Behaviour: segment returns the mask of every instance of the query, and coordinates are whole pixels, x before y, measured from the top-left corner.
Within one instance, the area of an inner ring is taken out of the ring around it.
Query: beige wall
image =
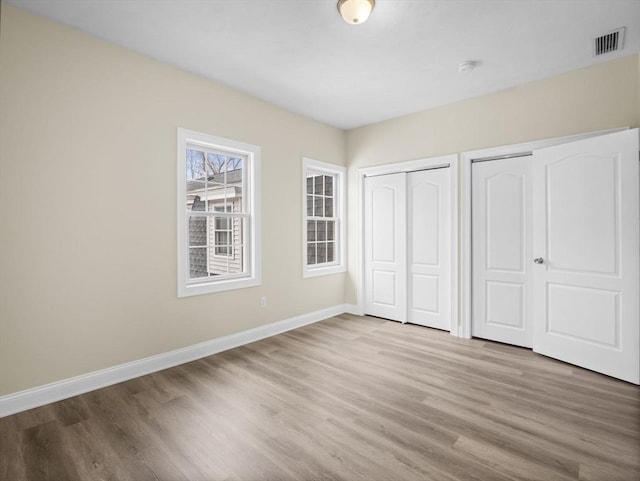
[[[275,107],[238,92],[24,12],[1,3],[0,44],[0,395],[6,394],[149,356],[344,302],[356,303],[357,168],[538,139],[623,126],[640,126],[640,63],[637,55],[568,74],[357,129],[345,133]],[[180,299],[176,298],[176,128],[180,126],[262,146],[263,283],[262,287]],[[301,279],[301,214],[300,181],[302,155],[343,165],[349,160],[349,275]],[[259,297],[268,295],[268,308],[259,309]]]
[[[347,132],[347,152],[349,176],[349,275],[346,291],[346,302],[355,304],[357,295],[357,168],[466,151],[625,126],[640,127],[640,86],[639,55],[632,55],[621,59],[488,95],[478,97],[356,129]]]
[[[290,317],[343,303],[345,274],[302,280],[301,251],[301,168],[303,156],[345,165],[345,133],[270,105],[259,100],[3,4],[0,31],[0,226],[0,394],[10,393],[149,356]],[[262,146],[263,282],[262,287],[179,299],[176,295],[176,131],[179,126]],[[260,309],[259,297],[268,296],[268,307]]]

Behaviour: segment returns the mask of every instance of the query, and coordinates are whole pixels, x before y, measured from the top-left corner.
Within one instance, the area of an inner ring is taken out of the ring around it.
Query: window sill
[[[319,277],[320,276],[329,275],[346,272],[346,265],[330,265],[332,266],[320,267],[313,267],[315,268],[305,267],[303,270],[303,278]]]
[[[253,277],[244,277],[240,278],[235,278],[190,285],[178,285],[178,298],[188,297],[192,296],[226,291],[251,287],[261,286],[261,279]]]

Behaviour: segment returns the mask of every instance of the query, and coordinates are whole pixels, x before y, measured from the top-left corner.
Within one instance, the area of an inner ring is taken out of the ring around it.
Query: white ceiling
[[[335,0],[5,0],[10,3],[191,72],[210,78],[295,112],[343,129],[351,128],[491,92],[635,53],[640,52],[640,0],[379,0],[366,24],[349,26],[339,17]],[[624,50],[593,58],[592,38],[622,26],[627,26]],[[464,60],[480,61],[479,67],[470,74],[459,74],[456,67]]]

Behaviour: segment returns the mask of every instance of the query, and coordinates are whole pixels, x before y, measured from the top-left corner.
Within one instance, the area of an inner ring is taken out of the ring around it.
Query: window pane
[[[199,195],[195,195],[187,198],[187,202],[186,207],[187,207],[187,211],[196,212],[200,211],[201,212],[205,211],[206,205]]]
[[[224,183],[224,175],[223,175],[226,163],[226,156],[219,154],[207,153],[206,163],[207,173],[210,179],[220,183]]]
[[[325,217],[332,217],[334,216],[333,209],[333,198],[331,197],[327,197],[323,200],[325,200],[325,211],[324,213]]]
[[[205,204],[204,200],[206,197],[206,185],[204,181],[196,180],[188,180],[186,183],[186,211],[197,210],[203,211]],[[198,201],[197,202],[194,209],[194,201]]]
[[[213,255],[209,258],[210,263],[209,267],[211,276],[219,276],[228,274],[228,263],[229,265],[228,259],[226,255]]]
[[[242,170],[243,168],[243,159],[239,157],[235,157],[231,156],[227,158],[227,168],[228,172]]]
[[[317,221],[317,240],[320,241],[325,241],[327,238],[327,222],[325,221]]]
[[[309,243],[307,246],[307,264],[309,265],[316,264],[316,244],[314,243]]]
[[[318,242],[317,245],[317,257],[316,259],[318,264],[327,262],[326,253],[327,249],[326,248],[326,243],[324,242]]]
[[[328,242],[327,245],[327,262],[331,262],[335,261],[334,255],[334,251],[335,243],[333,242]]]
[[[313,194],[314,181],[314,177],[312,176],[310,176],[306,178],[306,193],[309,194]]]
[[[204,180],[206,176],[205,172],[206,172],[204,160],[204,153],[200,151],[190,149],[186,149],[186,176],[187,182],[194,180]]]
[[[230,162],[229,168],[233,170],[227,170],[226,182],[227,186],[231,186],[242,187],[243,173],[242,164],[235,162]]]
[[[207,217],[189,217],[189,237],[188,241],[190,246],[206,246],[207,240]]]
[[[225,192],[226,198],[226,204],[228,208],[227,212],[234,212],[239,213],[243,212],[243,191],[242,187],[239,183],[238,185],[228,186]]]
[[[331,176],[324,176],[324,183],[325,181],[324,190],[324,195],[329,196],[333,196],[333,188],[334,178]]]
[[[314,200],[312,195],[307,195],[307,216],[313,216],[314,212]]]
[[[207,185],[207,189],[208,211],[216,210],[219,206],[221,209],[224,205],[225,188],[224,184],[218,183],[212,180],[208,180]]]
[[[314,193],[317,194],[321,195],[323,192],[323,176],[315,176],[314,179],[315,188],[314,189]]]
[[[323,207],[323,198],[321,197],[315,197],[314,200],[314,207],[315,205],[314,211],[314,215],[317,216],[322,217],[324,216]]]
[[[307,241],[315,241],[317,237],[316,236],[316,221],[310,220],[312,221],[307,221]]]
[[[229,228],[228,226],[229,224],[229,219],[225,218],[221,218],[217,217],[216,219],[215,217],[215,227],[216,231],[221,230],[225,230]]]
[[[244,244],[245,242],[244,231],[245,233],[245,225],[250,221],[247,219],[236,218],[232,220],[232,224],[231,226],[233,234],[233,243],[238,244]]]
[[[227,255],[229,251],[228,247],[229,243],[229,237],[227,231],[216,231],[215,234],[215,253],[218,255]]]
[[[229,274],[238,274],[244,272],[243,258],[244,246],[234,245],[229,247]]]
[[[205,277],[208,275],[207,264],[207,248],[190,248],[189,251],[189,262],[190,278],[193,279],[194,278]]]
[[[327,240],[335,240],[335,221],[327,221]]]

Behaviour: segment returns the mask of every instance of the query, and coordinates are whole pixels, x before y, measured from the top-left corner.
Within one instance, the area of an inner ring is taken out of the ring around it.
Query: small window
[[[340,166],[311,159],[303,158],[303,240],[303,277],[309,277],[346,271],[344,224],[345,212],[345,168]]]
[[[234,238],[238,239],[240,234],[239,225],[241,225],[232,218],[224,217],[215,217],[214,250],[215,255],[227,257],[233,253],[234,232],[239,234]],[[226,212],[228,213],[233,211],[232,205],[225,206],[218,206],[214,207],[214,212]]]
[[[192,131],[178,128],[178,297],[260,285],[259,204],[259,147]]]

